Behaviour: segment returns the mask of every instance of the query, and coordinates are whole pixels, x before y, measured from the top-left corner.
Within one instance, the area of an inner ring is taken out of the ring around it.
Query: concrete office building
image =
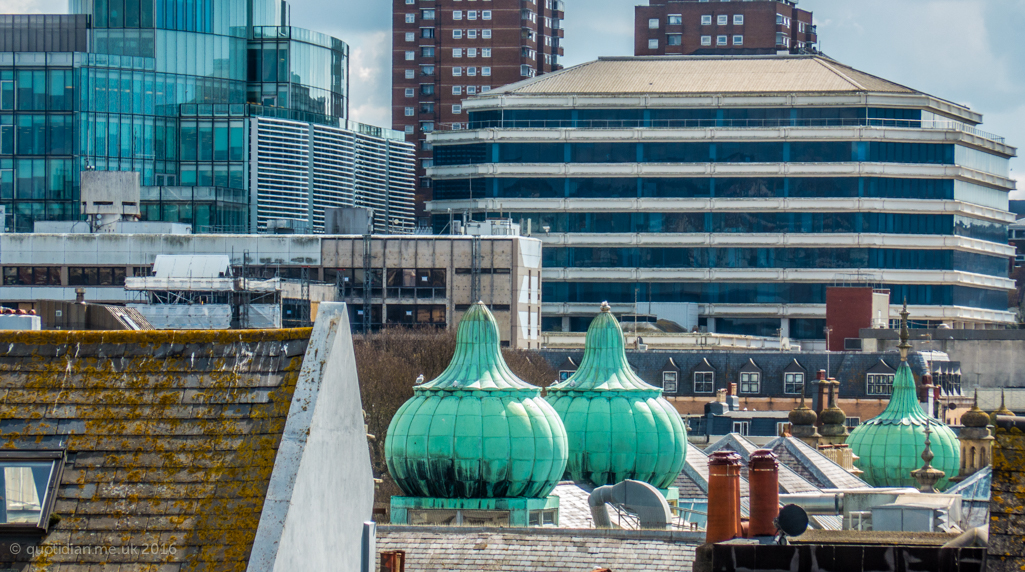
[[[818,39],[812,13],[798,8],[796,1],[750,0],[739,2],[696,0],[649,0],[649,5],[635,6],[635,56],[654,55],[775,54],[781,51],[793,53],[816,53]]]
[[[293,231],[321,231],[324,207],[367,206],[379,211],[377,223],[383,233],[412,231],[413,147],[392,131],[348,121],[348,45],[333,37],[289,25],[289,4],[276,0],[171,0],[112,2],[101,0],[73,0],[70,15],[0,15],[0,207],[4,212],[3,230],[31,233],[35,221],[79,220],[80,172],[87,169],[140,172],[143,188],[142,219],[189,223],[196,232],[264,232],[270,221],[284,219]]]
[[[433,154],[427,135],[435,130],[451,130],[467,127],[467,115],[462,109],[462,99],[501,86],[560,69],[560,58],[564,54],[562,21],[564,17],[563,0],[487,0],[476,3],[457,0],[393,0],[393,92],[392,97],[393,129],[404,132],[407,141],[417,146],[418,177],[417,208],[421,209],[431,197],[431,182],[425,171],[431,166]]]
[[[1014,253],[1007,243],[1008,193],[1015,188],[1007,164],[1016,151],[1000,137],[979,130],[980,113],[817,56],[659,57],[604,58],[467,99],[470,130],[433,134],[435,198],[429,205],[437,232],[449,223],[449,211],[479,217],[500,211],[529,226],[544,243],[544,330],[584,331],[598,302],[608,300],[616,313],[633,312],[637,302],[698,304],[700,326],[719,333],[823,339],[827,285],[866,284],[889,290],[893,304],[907,299],[918,322],[962,328],[989,328],[1014,323],[1007,309],[1008,260]]]
[[[443,328],[453,327],[474,301],[485,301],[498,322],[503,345],[524,349],[539,347],[541,241],[517,236],[424,236],[376,235],[367,242],[362,236],[285,235],[27,234],[0,234],[0,273],[3,277],[0,298],[2,306],[29,310],[40,300],[76,300],[76,288],[84,288],[87,302],[118,304],[145,302],[137,293],[125,289],[126,278],[151,276],[157,255],[218,255],[228,259],[233,276],[261,279],[280,278],[325,283],[336,287],[334,300],[346,302],[355,331],[395,325],[428,325]],[[293,288],[288,296],[295,300],[303,297]]]

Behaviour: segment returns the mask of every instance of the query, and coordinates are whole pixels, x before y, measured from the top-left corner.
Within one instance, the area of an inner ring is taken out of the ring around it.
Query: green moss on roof
[[[102,565],[141,570],[150,565],[167,564],[177,570],[245,570],[310,331],[298,330],[191,332],[25,332],[0,334],[0,448],[67,448],[69,458],[59,490],[55,512],[61,519],[42,543],[59,547],[76,538],[86,538],[89,545],[175,545],[175,554],[55,554],[33,557],[34,568],[55,567],[72,572]]]

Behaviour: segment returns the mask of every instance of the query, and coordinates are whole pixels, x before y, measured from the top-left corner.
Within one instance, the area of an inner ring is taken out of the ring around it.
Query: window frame
[[[678,384],[679,374],[675,371],[664,371],[662,374],[663,391],[670,393],[677,393],[678,389]]]
[[[736,35],[736,34],[732,36],[732,45],[737,46],[743,46],[744,44],[744,36],[742,35]]]
[[[695,371],[692,376],[693,388],[693,392],[696,394],[712,394],[715,390],[715,371]],[[702,389],[707,384],[708,388],[707,390],[699,389],[699,382],[698,375],[703,376],[700,382]],[[708,376],[707,380],[704,376]]]
[[[723,46],[728,45],[728,35],[717,35],[716,38],[716,45],[719,46]]]
[[[655,38],[653,38],[648,40],[648,49],[651,50],[657,50],[659,47],[659,40]]]
[[[729,16],[725,14],[718,14],[716,20],[716,25],[729,25]]]
[[[42,497],[40,505],[40,514],[36,524],[20,523],[0,523],[0,534],[8,535],[19,534],[45,534],[50,528],[50,517],[55,506],[66,460],[66,452],[62,450],[28,449],[0,450],[0,463],[7,463],[14,464],[19,462],[30,463],[37,463],[50,462],[52,466],[47,484],[47,488]]]
[[[805,372],[795,371],[790,372],[784,372],[783,391],[785,395],[802,395],[804,390],[804,385],[807,381]],[[792,391],[787,391],[788,383],[796,387],[798,383],[796,380],[799,375],[800,379],[800,389],[796,389]],[[789,379],[793,376],[793,380]]]
[[[741,372],[738,387],[739,393],[748,394],[756,394],[760,393],[761,377],[761,372],[750,371],[752,372]],[[745,384],[754,384],[754,389],[745,389]],[[744,380],[746,376],[748,379]]]
[[[893,385],[895,378],[895,373],[868,373],[866,376],[866,395],[873,397],[887,397],[892,395]],[[873,387],[888,387],[889,391],[887,392],[873,391]],[[888,379],[888,381],[879,381],[883,379]]]
[[[712,44],[712,36],[708,35],[702,35],[700,38],[700,45],[705,46],[711,46]]]
[[[744,15],[742,14],[734,14],[733,17],[733,25],[744,25]]]
[[[708,14],[704,15],[701,15],[701,19],[700,21],[701,25],[712,25],[712,15]]]
[[[669,14],[667,18],[667,25],[683,25],[682,17],[683,19],[682,14]]]
[[[661,26],[661,20],[658,18],[648,18],[648,28],[651,30],[658,30]]]

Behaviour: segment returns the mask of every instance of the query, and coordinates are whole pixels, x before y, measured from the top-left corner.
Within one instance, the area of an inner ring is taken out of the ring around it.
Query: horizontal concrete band
[[[559,163],[490,163],[436,167],[426,170],[429,177],[439,180],[492,176],[527,177],[710,177],[714,176],[725,177],[855,177],[859,176],[937,178],[955,178],[1008,191],[1016,189],[1016,182],[1006,177],[956,165],[934,165],[930,164],[850,162],[797,163],[793,162],[762,163]]]
[[[482,210],[513,212],[753,212],[875,212],[921,214],[952,214],[1012,224],[1016,219],[1013,213],[959,200],[847,198],[617,198],[490,198],[455,200],[435,200],[427,203],[427,210],[434,214],[460,213],[464,210]]]
[[[698,304],[699,314],[717,317],[738,317],[818,318],[823,320],[826,316],[826,304]],[[920,320],[966,320],[1003,323],[1014,323],[1014,313],[958,306],[916,306],[908,306]],[[542,313],[546,316],[594,316],[596,304],[592,303],[542,303]],[[632,313],[635,307],[632,303],[611,303],[612,311],[616,313]],[[899,307],[892,305],[890,318],[898,318]]]
[[[681,128],[636,127],[596,129],[557,127],[543,129],[523,128],[489,128],[433,133],[429,139],[436,145],[461,144],[479,142],[621,142],[670,141],[674,142],[723,141],[731,142],[738,141],[752,142],[765,141],[863,141],[955,143],[1001,155],[1007,158],[1015,156],[1016,149],[1000,141],[953,127],[949,129],[943,127],[943,123],[936,123],[937,127],[905,128],[870,126],[845,126],[841,127],[821,126],[810,127],[796,126],[764,127],[703,127]]]
[[[958,271],[934,270],[835,269],[788,269],[720,268],[543,268],[542,275],[544,281],[579,281],[598,282],[621,281],[670,282],[805,282],[833,284],[840,282],[899,284],[956,285],[1005,290],[1015,289],[1015,283],[1011,279]]]
[[[1013,257],[1016,251],[1012,246],[957,236],[929,235],[864,234],[790,233],[566,233],[546,234],[535,229],[534,237],[540,239],[546,248],[571,247],[693,247],[818,248],[822,247],[873,248],[890,248],[923,250],[956,250],[998,256]]]

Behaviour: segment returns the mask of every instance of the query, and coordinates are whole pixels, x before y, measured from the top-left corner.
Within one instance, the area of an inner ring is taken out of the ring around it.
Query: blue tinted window
[[[855,178],[810,178],[796,177],[788,179],[788,196],[812,198],[821,197],[858,197],[859,180]]]
[[[1006,223],[999,223],[988,221],[984,221],[958,215],[953,217],[954,230],[954,234],[970,238],[1003,244],[1008,244],[1007,227]]]
[[[869,142],[868,160],[872,162],[881,162],[927,164],[954,164],[954,146],[948,144],[914,143]]]
[[[602,198],[633,197],[637,196],[637,179],[629,178],[582,178],[569,180],[569,197],[593,197]]]
[[[822,319],[799,319],[791,318],[789,322],[790,337],[795,339],[808,340],[825,340],[824,328],[826,327],[826,320]],[[717,321],[717,330],[718,328],[718,319]]]
[[[784,180],[779,178],[720,178],[712,180],[714,185],[714,196],[722,198],[767,198],[783,196],[783,188]]]
[[[775,142],[722,142],[715,145],[716,162],[725,163],[748,162],[783,162],[783,143]]]
[[[499,179],[498,193],[500,197],[523,198],[558,198],[564,196],[564,179],[545,179],[523,178],[521,179]]]
[[[477,164],[491,162],[488,151],[489,145],[482,143],[476,144],[440,146],[434,148],[434,165],[439,166],[473,164]]]
[[[706,178],[647,178],[642,180],[641,187],[641,196],[648,198],[682,198],[705,197],[711,196],[711,180]]]
[[[665,163],[682,163],[707,162],[711,160],[709,144],[705,143],[661,142],[657,143],[642,143],[644,162]]]
[[[845,142],[790,142],[790,162],[850,162],[854,160],[853,147],[857,143]]]
[[[898,269],[949,270],[959,269],[996,275],[1006,275],[1006,259],[963,253],[956,260],[963,268],[956,268],[952,252],[947,250],[872,249],[858,248],[689,248],[573,247],[569,248],[549,248],[544,250],[544,266],[550,267],[600,268],[607,267],[678,268],[821,268],[854,269],[867,268]],[[626,228],[625,220],[620,224]]]
[[[498,163],[544,163],[563,162],[565,155],[565,145],[561,143],[518,143],[514,144],[499,144],[499,154]]]
[[[763,319],[751,318],[717,318],[715,322],[715,327],[716,333],[739,335],[774,337],[777,335],[777,330],[780,326],[780,320],[777,318],[767,318]]]
[[[640,299],[656,302],[680,302],[732,304],[757,303],[794,304],[825,304],[825,289],[832,284],[786,283],[759,283],[685,282],[663,283],[570,282],[544,281],[542,286],[544,300],[554,303],[599,303],[603,301],[614,303],[633,303],[636,291]],[[885,285],[881,287],[890,290],[891,303],[898,304],[905,299],[912,305],[949,305],[953,303],[964,306],[1003,310],[1007,307],[1006,292],[998,290],[989,290],[957,286],[919,285]],[[812,320],[802,328],[814,328],[818,325]],[[805,332],[806,339],[816,339]]]
[[[637,145],[629,143],[614,143],[601,142],[597,143],[579,143],[571,144],[571,162],[582,163],[621,163],[637,161]]]
[[[866,178],[864,196],[879,198],[903,198],[945,200],[952,199],[954,187],[953,180],[932,179],[902,179],[880,178]]]

